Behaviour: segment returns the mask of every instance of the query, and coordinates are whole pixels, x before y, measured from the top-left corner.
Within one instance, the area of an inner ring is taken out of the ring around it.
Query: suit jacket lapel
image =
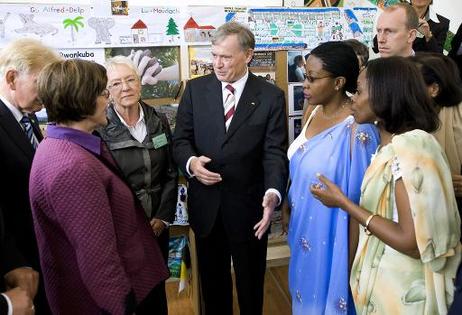
[[[39,125],[38,120],[35,114],[30,114],[32,115],[29,115],[33,129],[33,131],[39,143],[43,140],[43,135]]]
[[[240,99],[228,130],[226,134],[226,140],[230,138],[236,131],[250,116],[259,105],[259,101],[258,96],[260,93],[260,91],[256,85],[254,80],[260,80],[251,73],[249,73],[249,76]],[[224,117],[223,119],[223,126],[224,124]]]
[[[32,159],[34,154],[34,150],[25,133],[10,111],[2,101],[0,101],[0,127],[4,129],[6,134],[9,136],[18,147],[23,152]]]
[[[213,132],[217,132],[216,136],[223,138],[226,132],[225,128],[224,113],[223,101],[222,86],[221,82],[217,79],[215,75],[211,75],[209,83],[207,85],[207,90],[205,109],[210,118],[209,122],[213,125]]]

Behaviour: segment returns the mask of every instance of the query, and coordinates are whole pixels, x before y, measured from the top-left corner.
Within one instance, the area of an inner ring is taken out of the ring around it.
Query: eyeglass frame
[[[131,77],[127,77],[129,78],[119,80],[107,86],[108,91],[109,90],[120,91],[123,87],[124,84],[132,88],[139,82],[139,79],[135,76]]]
[[[304,74],[304,79],[308,81],[309,83],[313,83],[317,80],[327,78],[334,78],[334,76],[332,74],[324,76],[316,77],[312,76],[308,74]]]
[[[110,95],[110,92],[108,88],[105,88],[100,94],[99,96],[102,96],[106,98],[107,99],[109,99]]]

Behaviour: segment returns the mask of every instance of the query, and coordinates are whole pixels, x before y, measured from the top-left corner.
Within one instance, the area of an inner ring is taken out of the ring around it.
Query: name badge
[[[154,146],[155,149],[158,149],[168,144],[168,141],[166,136],[165,133],[163,133],[161,134],[156,136],[152,138],[152,142]]]

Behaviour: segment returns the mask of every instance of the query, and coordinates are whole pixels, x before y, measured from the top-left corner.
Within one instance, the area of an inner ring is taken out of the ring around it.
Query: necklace
[[[346,104],[347,104],[349,99],[345,99],[342,103],[340,107],[334,113],[330,115],[326,115],[324,111],[324,107],[322,108],[321,113],[322,118],[326,120],[332,120],[337,118],[343,114],[344,113],[345,105]]]
[[[330,115],[326,115],[323,108],[321,111],[322,117],[322,118],[326,120],[334,120],[332,119],[338,118],[343,111],[343,107],[342,105],[342,109],[337,110],[334,114]]]

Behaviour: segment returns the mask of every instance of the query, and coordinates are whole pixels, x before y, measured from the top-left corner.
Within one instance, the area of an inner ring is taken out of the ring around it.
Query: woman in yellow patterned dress
[[[363,225],[360,231],[360,239],[350,277],[350,281],[357,314],[446,314],[453,297],[454,288],[453,281],[461,257],[460,232],[460,219],[457,209],[449,168],[445,154],[433,136],[429,134],[438,127],[438,117],[426,92],[422,77],[414,64],[402,57],[380,58],[371,62],[358,78],[358,90],[353,98],[352,110],[357,123],[376,122],[381,136],[381,144],[363,179],[360,206],[353,203],[328,179],[319,174],[320,183],[310,187],[314,196],[327,206],[342,208]]]

